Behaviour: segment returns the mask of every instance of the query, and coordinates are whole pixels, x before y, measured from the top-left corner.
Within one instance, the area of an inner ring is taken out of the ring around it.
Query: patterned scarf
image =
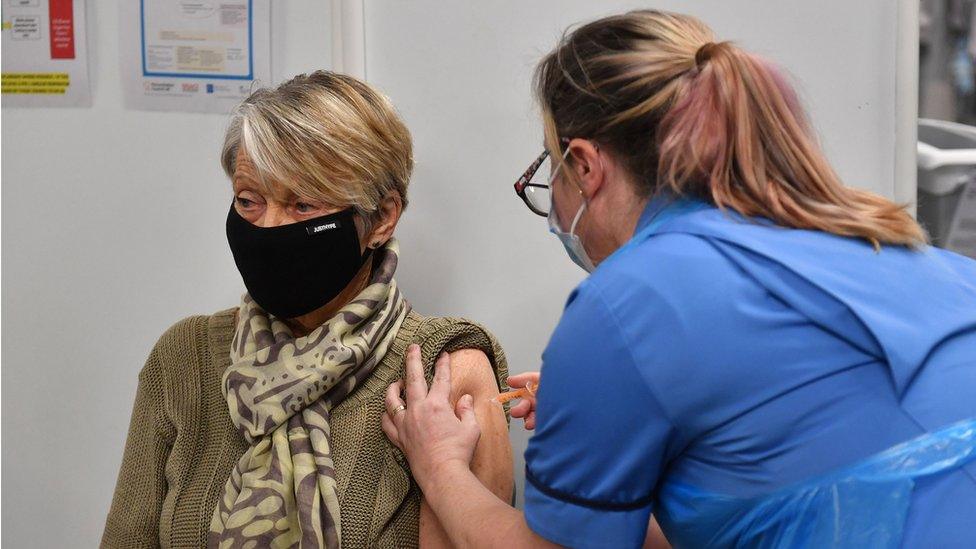
[[[398,260],[398,244],[393,240],[377,252],[369,285],[334,316],[307,336],[296,338],[286,324],[263,311],[248,295],[244,295],[231,348],[232,364],[223,375],[223,389],[232,419],[250,445],[231,473],[210,523],[209,547],[337,548],[341,539],[339,502],[330,439],[330,411],[370,376],[387,351],[409,309],[393,278]]]

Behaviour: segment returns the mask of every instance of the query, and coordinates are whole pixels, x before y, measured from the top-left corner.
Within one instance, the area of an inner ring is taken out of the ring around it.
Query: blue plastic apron
[[[897,548],[900,544],[916,478],[950,471],[976,459],[976,419],[969,419],[895,446],[856,465],[782,489],[765,496],[750,498],[738,498],[704,492],[697,488],[674,482],[665,483],[660,492],[654,515],[675,547],[698,547]]]

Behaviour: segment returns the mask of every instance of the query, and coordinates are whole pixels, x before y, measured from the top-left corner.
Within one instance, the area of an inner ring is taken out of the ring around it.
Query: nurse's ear
[[[567,158],[569,166],[574,175],[573,183],[581,192],[587,203],[598,193],[606,182],[607,178],[606,164],[603,158],[604,151],[593,141],[577,138],[570,141],[568,145],[569,154]]]

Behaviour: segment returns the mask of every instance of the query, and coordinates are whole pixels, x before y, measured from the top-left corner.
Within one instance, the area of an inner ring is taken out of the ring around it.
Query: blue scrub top
[[[919,251],[889,245],[876,252],[868,242],[811,231],[786,229],[721,211],[704,203],[660,197],[649,202],[632,241],[607,259],[571,294],[561,319],[544,353],[535,432],[526,451],[525,517],[531,529],[551,541],[571,547],[628,547],[642,544],[649,518],[663,486],[672,481],[711,493],[742,497],[760,496],[865,459],[895,445],[960,420],[976,417],[976,262],[932,247]],[[905,526],[903,546],[955,547],[973,543],[976,514],[976,462],[962,468],[917,480]]]

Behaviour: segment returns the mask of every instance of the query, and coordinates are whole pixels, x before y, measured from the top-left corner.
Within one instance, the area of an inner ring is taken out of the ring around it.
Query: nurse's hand
[[[382,428],[392,443],[402,450],[410,463],[412,474],[422,487],[442,469],[453,467],[469,468],[481,432],[475,417],[472,397],[466,394],[459,399],[456,408],[451,406],[449,401],[451,390],[451,372],[449,355],[443,353],[436,362],[434,379],[428,391],[419,346],[411,345],[407,351],[405,379],[391,384],[386,393],[386,412],[382,418]],[[400,395],[402,390],[405,394],[405,402]]]
[[[533,430],[535,426],[535,419],[536,399],[534,394],[521,399],[519,403],[511,407],[510,412],[511,416],[515,418],[523,418],[525,429],[529,430]],[[515,389],[525,387],[527,383],[531,383],[531,387],[538,387],[540,379],[540,372],[526,372],[508,377],[508,385]]]

